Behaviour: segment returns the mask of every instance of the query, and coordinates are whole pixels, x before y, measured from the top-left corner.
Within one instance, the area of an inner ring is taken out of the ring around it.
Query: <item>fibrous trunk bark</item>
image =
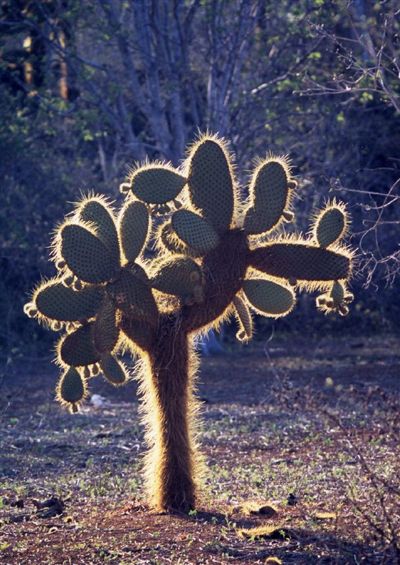
[[[197,452],[194,424],[194,418],[197,406],[193,390],[197,362],[193,351],[191,338],[180,327],[175,317],[163,319],[157,340],[148,356],[149,369],[145,374],[143,384],[145,388],[145,420],[150,448],[146,462],[147,485],[152,505],[160,510],[176,510],[186,512],[194,507],[195,503],[197,483],[201,465],[201,461]]]
[[[193,346],[193,336],[200,331],[217,325],[229,311],[233,299],[240,289],[248,264],[248,252],[245,233],[240,230],[233,230],[221,238],[219,246],[207,254],[203,261],[205,301],[201,303],[183,307],[174,314],[161,314],[157,328],[152,329],[144,323],[139,325],[124,317],[121,326],[126,335],[145,352],[147,364],[142,379],[142,389],[144,417],[147,432],[146,439],[150,449],[145,463],[146,477],[151,506],[164,511],[187,511],[195,507],[197,486],[204,468],[203,460],[197,448],[196,435],[198,404],[194,395],[194,382],[198,366]]]

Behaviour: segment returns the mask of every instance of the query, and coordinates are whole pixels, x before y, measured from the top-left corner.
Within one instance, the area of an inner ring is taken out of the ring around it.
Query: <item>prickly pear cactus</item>
[[[146,459],[147,484],[152,505],[163,510],[186,510],[194,507],[203,465],[196,443],[196,401],[193,390],[197,364],[192,341],[198,333],[217,326],[229,316],[235,315],[239,326],[237,338],[246,343],[253,335],[252,312],[274,318],[288,315],[296,304],[296,293],[303,291],[322,291],[317,298],[317,309],[347,315],[353,296],[347,289],[352,269],[352,252],[343,242],[349,223],[345,205],[331,201],[311,220],[310,235],[285,234],[280,228],[293,220],[292,203],[297,184],[285,158],[269,156],[258,163],[251,178],[248,201],[241,202],[230,155],[225,142],[215,136],[204,135],[190,149],[186,161],[179,170],[163,163],[147,164],[136,169],[120,188],[127,200],[118,212],[102,196],[89,196],[78,203],[74,213],[57,229],[53,244],[53,256],[58,275],[37,287],[25,309],[27,315],[63,334],[58,343],[56,360],[62,371],[57,388],[57,399],[75,413],[87,397],[89,380],[100,374],[116,387],[126,383],[131,375],[118,356],[128,350],[142,358],[140,376],[149,449]],[[151,260],[144,257],[144,250],[151,245],[156,251]]]

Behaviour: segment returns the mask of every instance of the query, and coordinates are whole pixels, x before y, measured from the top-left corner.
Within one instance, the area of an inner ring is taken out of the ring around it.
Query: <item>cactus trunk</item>
[[[193,381],[197,364],[192,348],[191,338],[170,320],[164,319],[158,339],[149,356],[149,368],[144,381],[145,420],[150,448],[146,462],[147,489],[153,506],[160,510],[188,511],[195,506],[197,476],[199,472],[199,461],[194,434],[194,414],[196,410],[196,402],[193,391]]]

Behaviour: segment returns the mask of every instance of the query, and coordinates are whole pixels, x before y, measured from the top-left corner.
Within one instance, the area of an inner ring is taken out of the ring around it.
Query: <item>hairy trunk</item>
[[[197,363],[192,347],[191,340],[185,332],[181,330],[176,319],[165,317],[161,322],[157,340],[148,356],[148,368],[143,380],[145,408],[145,421],[147,429],[147,440],[150,448],[146,461],[147,486],[152,505],[159,510],[172,510],[187,511],[195,506],[196,486],[201,465],[196,446],[194,420],[197,405],[194,398],[193,383]]]
[[[125,333],[146,355],[146,364],[142,379],[142,387],[144,419],[147,434],[146,439],[149,449],[145,464],[146,481],[150,505],[160,510],[170,510],[187,511],[195,506],[197,485],[202,474],[203,460],[197,449],[196,431],[198,404],[194,395],[194,382],[198,364],[193,345],[193,336],[203,328],[219,322],[227,312],[232,301],[239,290],[247,268],[247,248],[245,234],[239,230],[234,230],[221,239],[220,245],[204,258],[205,286],[206,302],[183,308],[183,314],[174,315],[162,314],[156,329],[149,326],[143,321],[139,324],[127,317],[122,318],[121,327]]]

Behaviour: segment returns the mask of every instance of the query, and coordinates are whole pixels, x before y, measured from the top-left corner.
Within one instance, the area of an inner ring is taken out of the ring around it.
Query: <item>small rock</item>
[[[105,402],[105,398],[98,394],[93,394],[90,399],[90,403],[97,409],[103,407]]]

